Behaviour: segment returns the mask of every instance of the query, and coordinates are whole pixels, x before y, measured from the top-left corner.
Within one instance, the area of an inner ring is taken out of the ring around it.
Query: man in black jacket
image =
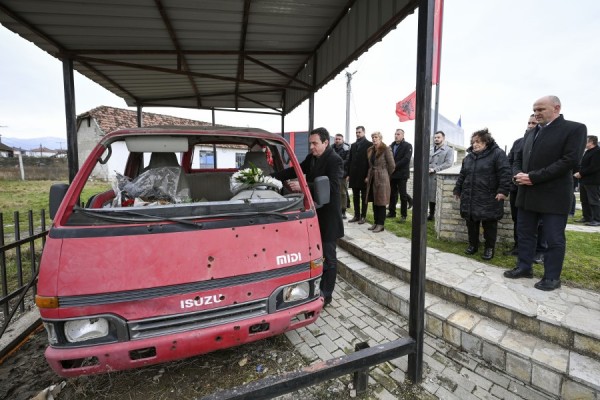
[[[538,126],[526,133],[522,149],[516,153],[513,171],[515,184],[519,185],[517,198],[518,216],[517,224],[519,242],[517,266],[512,270],[504,272],[504,277],[511,278],[533,278],[532,265],[535,254],[536,234],[539,221],[543,220],[542,233],[548,244],[544,262],[544,277],[533,286],[540,290],[550,291],[561,287],[560,277],[564,260],[566,243],[565,232],[571,201],[573,186],[573,171],[578,165],[581,158],[587,133],[587,127],[581,123],[565,120],[560,112],[561,108],[560,100],[555,96],[546,96],[537,100],[532,107]]]
[[[353,195],[354,217],[347,222],[357,222],[363,225],[366,221],[367,206],[366,191],[366,184],[365,179],[367,176],[369,166],[367,156],[367,149],[373,144],[365,138],[365,130],[364,126],[356,126],[356,142],[351,145],[350,152],[347,164],[348,170],[349,187],[352,189]]]
[[[401,218],[401,222],[406,221],[407,215],[407,209],[412,208],[412,198],[407,192],[407,184],[410,174],[410,162],[412,155],[412,145],[404,140],[404,136],[405,132],[401,129],[397,129],[395,133],[395,140],[390,146],[394,157],[395,165],[394,171],[390,177],[391,196],[390,198],[389,211],[386,217],[393,218],[396,216],[396,206],[399,193],[401,204],[400,210]]]
[[[348,195],[346,178],[347,174],[347,162],[349,150],[350,146],[344,142],[344,136],[340,133],[336,134],[332,148],[337,155],[342,159],[343,163],[344,175],[340,182],[340,201],[342,216],[343,219],[346,219],[346,210],[349,204],[348,199]]]
[[[329,132],[324,128],[316,128],[309,134],[309,146],[310,152],[300,165],[308,183],[312,183],[316,177],[325,176],[329,177],[330,193],[330,202],[317,209],[317,214],[321,236],[324,261],[322,278],[320,287],[325,306],[331,303],[337,274],[336,240],[344,236],[344,231],[340,205],[340,181],[343,175],[342,160],[332,149],[329,145]],[[282,181],[298,177],[294,169],[291,167],[270,175]],[[287,183],[291,191],[300,191],[299,183],[295,180]]]
[[[583,218],[587,226],[600,226],[600,147],[598,147],[598,137],[591,135],[587,137],[586,150],[582,158],[578,172],[574,174],[574,177],[580,179],[580,197],[582,206]]]

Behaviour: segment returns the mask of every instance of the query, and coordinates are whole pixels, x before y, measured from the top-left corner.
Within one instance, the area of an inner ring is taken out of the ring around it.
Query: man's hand
[[[581,176],[579,172],[576,172],[573,176],[578,179],[581,179]]]
[[[429,174],[434,174],[435,173],[435,169],[431,168],[429,168]]]
[[[291,192],[300,192],[300,185],[298,180],[289,180],[285,182],[287,183],[286,184]]]
[[[514,176],[513,181],[515,184],[520,185],[533,185],[529,177],[529,174],[521,172]]]
[[[503,194],[502,193],[498,193],[495,198],[498,201],[504,201],[506,198],[507,197]]]

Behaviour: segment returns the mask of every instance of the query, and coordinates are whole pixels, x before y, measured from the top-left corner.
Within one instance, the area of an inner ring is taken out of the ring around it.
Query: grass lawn
[[[567,245],[566,254],[561,279],[565,283],[570,286],[588,289],[600,292],[600,233],[594,233],[566,231]],[[470,256],[463,254],[468,243],[458,242],[453,242],[443,239],[437,239],[434,227],[434,222],[428,221],[427,226],[427,246],[442,251],[476,259],[483,262],[480,257],[482,251]],[[412,237],[411,210],[409,210],[406,223],[398,222],[398,217],[386,220],[385,229],[401,237],[410,239]],[[486,263],[507,269],[515,268],[516,263],[516,256],[506,256],[502,253],[509,248],[512,244],[498,244],[493,260]],[[543,274],[543,266],[534,264],[534,276],[540,278]],[[371,225],[374,220],[370,206],[366,217]],[[573,220],[581,218],[581,211],[577,210],[575,218],[569,218],[569,223],[574,223]],[[352,215],[351,208],[348,213]]]

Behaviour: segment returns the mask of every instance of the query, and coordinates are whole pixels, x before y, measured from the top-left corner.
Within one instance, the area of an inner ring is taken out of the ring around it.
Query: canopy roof
[[[114,0],[1,0],[0,5],[0,23],[55,57],[72,59],[74,69],[125,100],[128,106],[158,106],[192,108],[245,110],[252,109],[286,115],[335,76],[416,9],[418,2],[414,0]]]

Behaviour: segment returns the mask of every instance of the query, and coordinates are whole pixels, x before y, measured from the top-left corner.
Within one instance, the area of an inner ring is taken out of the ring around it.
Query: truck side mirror
[[[330,187],[329,178],[326,176],[320,176],[315,178],[313,183],[311,187],[311,193],[317,209],[330,202]]]
[[[69,187],[69,185],[65,183],[58,183],[52,185],[50,189],[49,196],[49,204],[50,218],[53,220],[61,203],[64,198]]]

